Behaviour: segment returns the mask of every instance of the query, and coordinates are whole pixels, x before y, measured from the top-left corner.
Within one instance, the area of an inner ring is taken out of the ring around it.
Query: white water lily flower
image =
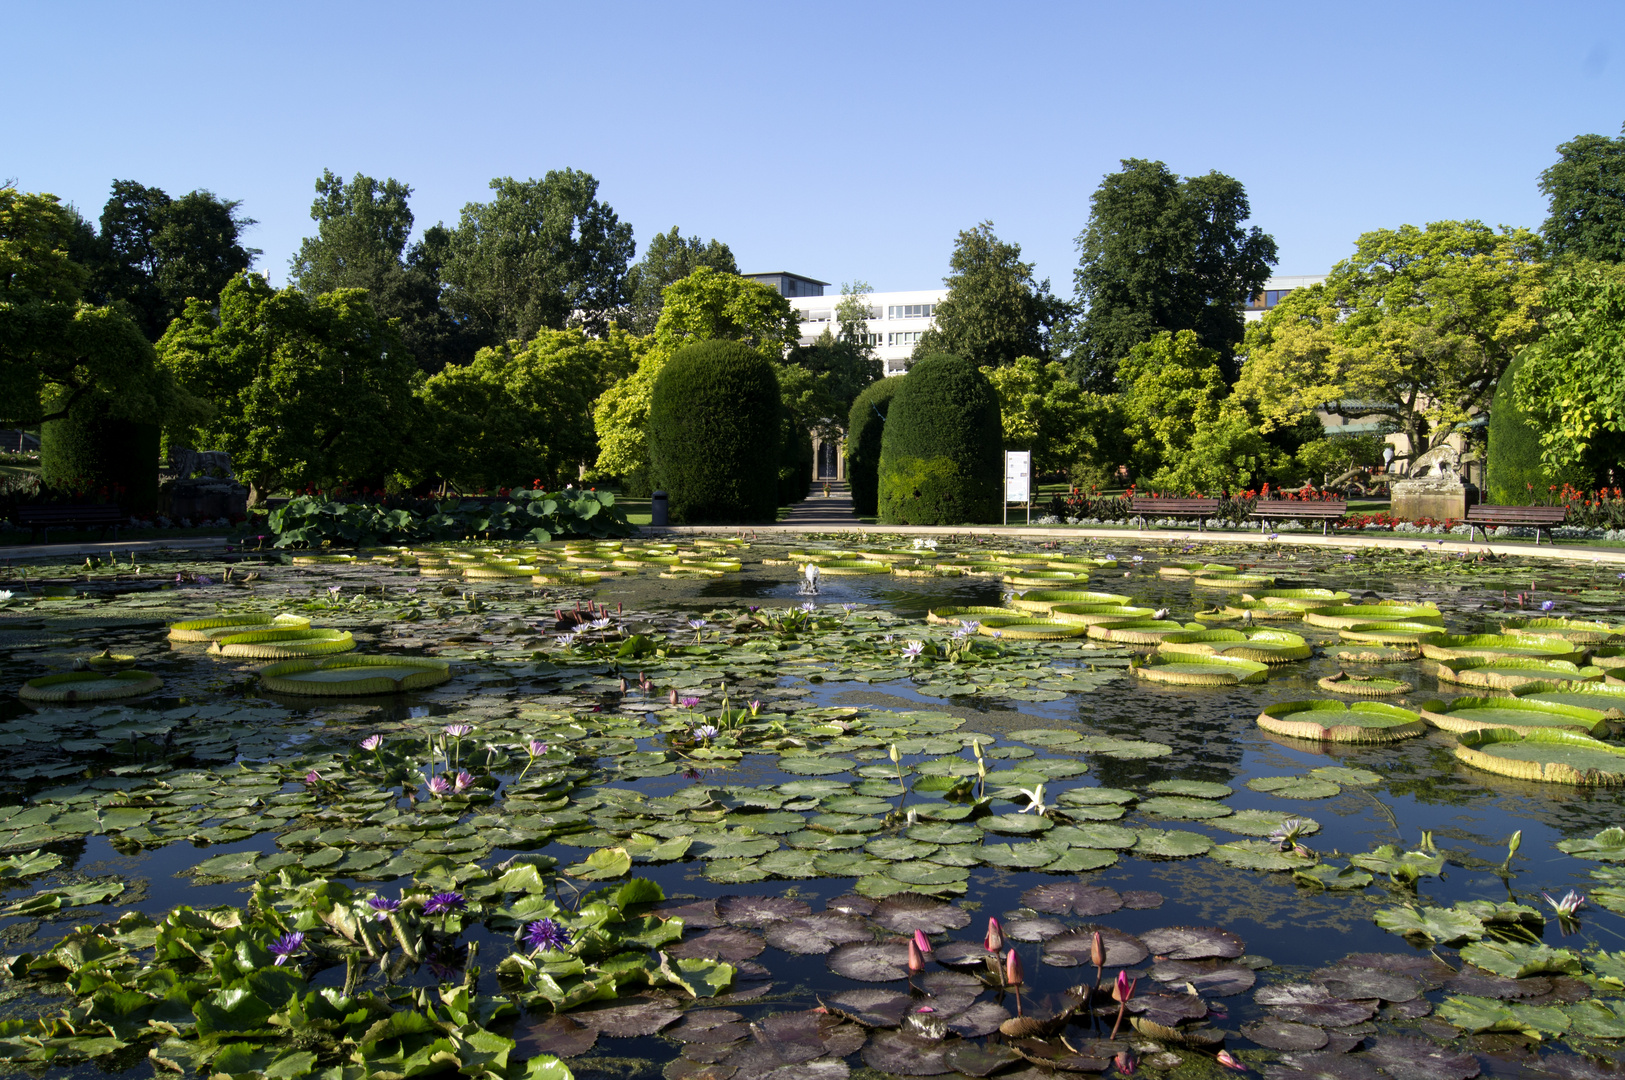
[[[1040,816],[1045,816],[1048,808],[1044,802],[1044,784],[1041,782],[1032,789],[1020,789],[1020,794],[1029,798],[1029,805],[1021,809],[1019,813],[1035,812]]]

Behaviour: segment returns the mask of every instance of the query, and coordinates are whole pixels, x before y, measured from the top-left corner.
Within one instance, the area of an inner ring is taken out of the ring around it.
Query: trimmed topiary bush
[[[781,507],[805,500],[811,489],[814,451],[810,431],[797,425],[793,414],[786,408],[782,416],[778,499]]]
[[[1491,406],[1488,431],[1487,492],[1489,503],[1504,505],[1528,505],[1536,494],[1544,497],[1550,482],[1541,466],[1539,434],[1516,404],[1513,390],[1515,378],[1524,361],[1521,355],[1511,363],[1498,384]]]
[[[778,499],[782,412],[779,383],[771,364],[747,346],[735,341],[715,340],[694,344],[677,352],[661,371],[652,393],[648,429],[651,484],[668,492],[672,523],[726,523],[774,520]]]
[[[968,359],[942,354],[928,357],[913,366],[894,397],[885,423],[878,473],[878,515],[882,523],[927,525],[991,523],[999,521],[1002,496],[1002,425],[998,398],[991,384]]]
[[[878,513],[878,473],[885,420],[893,398],[907,376],[900,375],[883,379],[871,384],[856,398],[849,414],[845,447],[847,474],[855,515],[870,518]]]
[[[149,514],[157,511],[160,432],[158,425],[140,424],[111,415],[106,401],[91,395],[74,404],[67,417],[41,424],[41,477],[48,487],[80,494],[86,501],[116,503],[130,514]]]

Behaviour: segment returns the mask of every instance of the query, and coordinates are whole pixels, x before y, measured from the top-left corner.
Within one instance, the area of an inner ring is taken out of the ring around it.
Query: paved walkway
[[[132,551],[139,553],[157,551],[213,550],[235,543],[227,537],[170,538],[157,540],[17,545],[13,546],[0,546],[0,563],[28,559],[57,559],[65,557],[123,555]]]
[[[815,482],[813,490],[809,497],[791,507],[787,516],[779,521],[776,527],[786,527],[800,531],[851,531],[863,528],[854,513],[850,490],[844,482],[831,482],[829,498],[824,497],[821,483]]]

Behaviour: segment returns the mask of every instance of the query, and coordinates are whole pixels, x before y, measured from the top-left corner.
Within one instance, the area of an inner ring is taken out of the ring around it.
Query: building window
[[[886,335],[888,346],[905,346],[917,344],[924,331],[910,331],[908,332],[891,332]]]
[[[887,318],[895,319],[932,318],[937,304],[913,304],[911,305],[892,305],[887,308]]]
[[[826,309],[824,310],[811,310],[802,312],[801,317],[801,322],[827,322],[831,321],[832,314],[831,310]]]
[[[1293,290],[1288,289],[1284,290],[1269,290],[1264,293],[1264,302],[1263,306],[1267,309],[1278,305]]]

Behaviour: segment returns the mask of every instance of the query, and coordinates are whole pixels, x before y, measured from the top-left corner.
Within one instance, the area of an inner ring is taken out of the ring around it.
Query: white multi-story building
[[[933,326],[936,307],[947,294],[946,288],[866,294],[865,301],[869,310],[865,331],[888,376],[903,373],[923,332]],[[801,319],[801,344],[810,344],[827,329],[839,333],[835,308],[841,298],[839,293],[825,294],[828,283],[785,272],[743,275],[775,288],[786,297]]]
[[[1292,291],[1323,283],[1327,280],[1326,275],[1275,276],[1267,280],[1261,292],[1242,305],[1244,318],[1248,322],[1256,321],[1262,318],[1266,311],[1276,306]]]

